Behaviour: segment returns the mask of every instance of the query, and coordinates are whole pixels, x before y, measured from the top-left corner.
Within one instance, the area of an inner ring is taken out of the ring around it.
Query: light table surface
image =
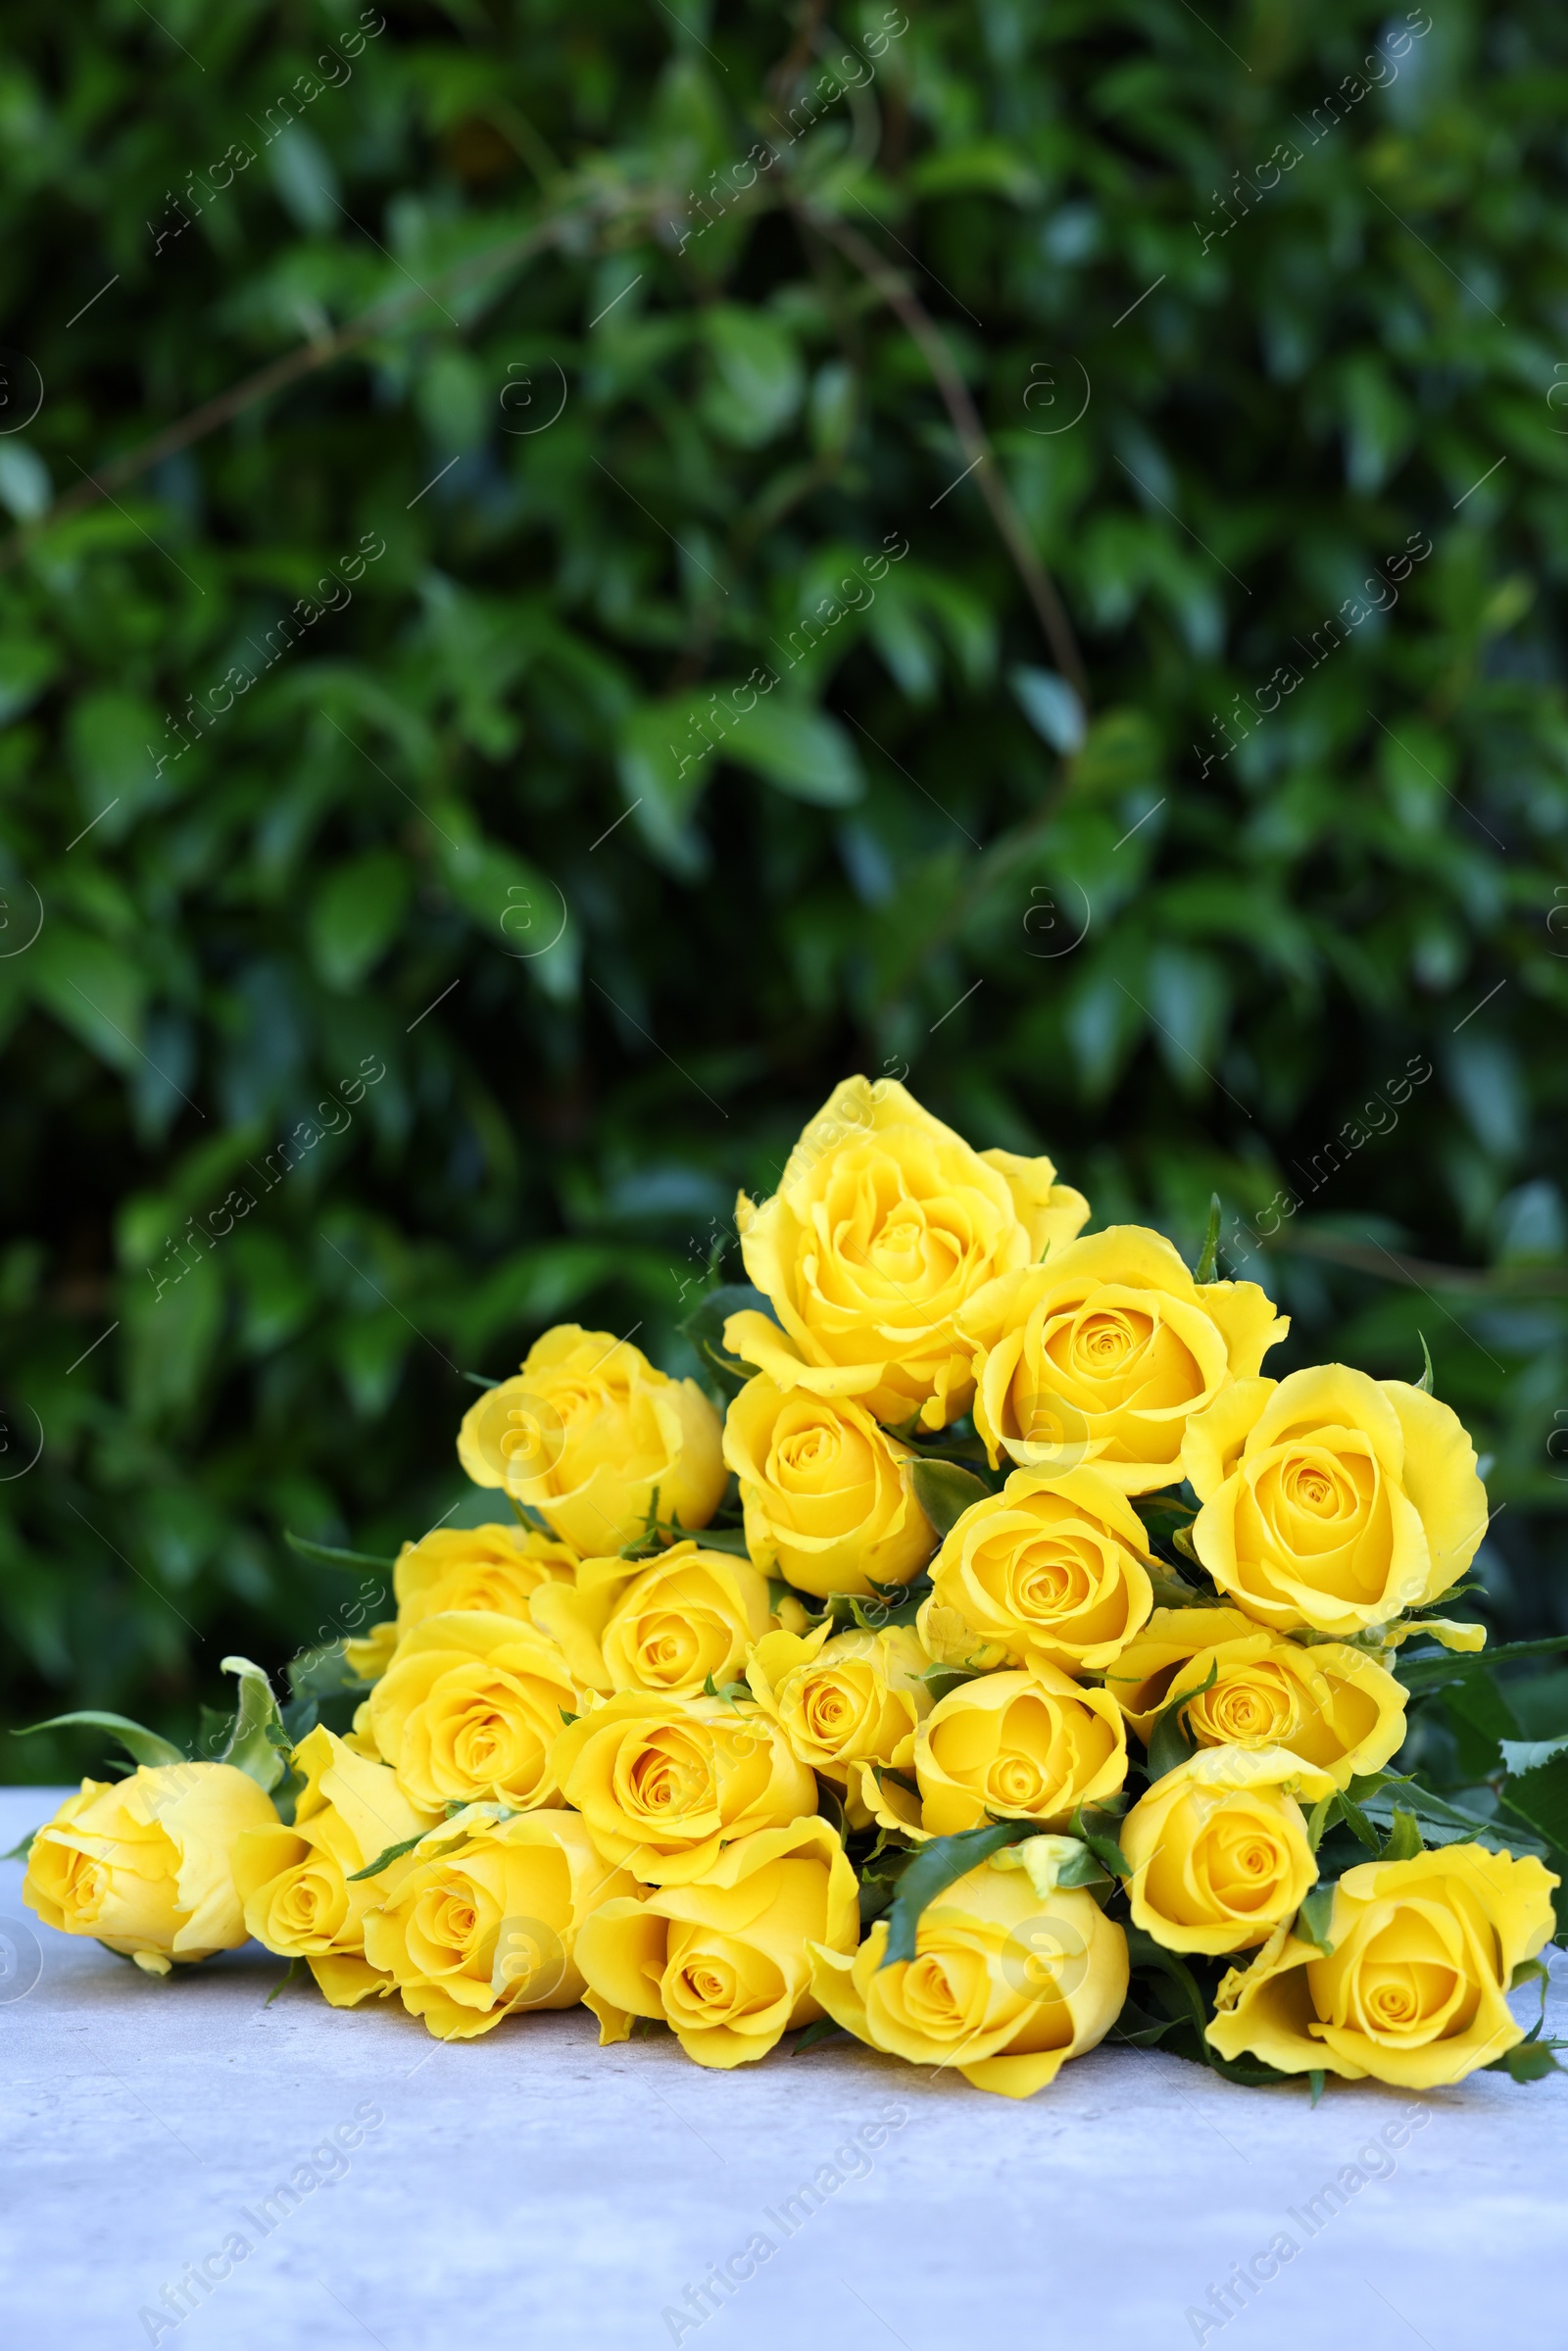
[[[1018,2104],[840,2043],[723,2075],[699,2069],[662,2033],[602,2053],[586,2011],[513,2020],[475,2043],[442,2044],[392,2005],[338,2013],[305,1984],[266,2005],[283,1964],[253,1945],[160,1983],[86,1940],[54,1935],[22,1907],[20,1864],[0,1870],[0,1914],[15,1950],[0,1990],[5,2343],[16,2351],[122,2351],[153,2340],[185,2351],[570,2351],[698,2344],[700,2351],[944,2351],[954,2345],[1047,2351],[1147,2351],[1201,2341],[1253,2351],[1461,2351],[1560,2342],[1568,2231],[1568,2078],[1521,2087],[1494,2074],[1416,2099],[1370,2084],[1333,2084],[1314,2113],[1303,2089],[1244,2090],[1171,2057],[1104,2048],[1065,2067],[1054,2087]],[[1283,2231],[1298,2248],[1228,2322],[1187,2315]],[[1425,2117],[1397,2154],[1384,2148],[1340,2211],[1318,2192],[1415,2104]],[[775,2249],[701,2320],[685,2293],[761,2233]],[[204,2260],[228,2271],[176,2326],[140,2316]],[[0,1851],[49,1815],[60,1791],[0,1788]],[[318,2149],[318,2186],[276,2196]],[[1568,2031],[1568,1998],[1554,1985],[1552,2030]]]

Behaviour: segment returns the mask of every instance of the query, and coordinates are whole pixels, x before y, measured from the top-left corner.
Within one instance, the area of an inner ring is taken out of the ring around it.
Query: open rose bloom
[[[1557,1919],[1561,1701],[1492,1680],[1485,1625],[1459,1607],[1490,1518],[1476,1448],[1452,1407],[1421,1386],[1340,1362],[1268,1372],[1289,1324],[1259,1284],[1216,1277],[1218,1219],[1192,1266],[1167,1235],[1125,1223],[1086,1233],[1092,1209],[1047,1155],[974,1147],[893,1080],[847,1077],[801,1132],[772,1195],[737,1204],[745,1287],[704,1295],[662,1365],[615,1334],[560,1324],[465,1412],[456,1442],[469,1500],[388,1561],[396,1611],[308,1663],[285,1717],[251,1666],[223,1762],[187,1763],[168,1740],[110,1716],[142,1768],[118,1785],[87,1781],[33,1840],[24,1897],[53,1928],[96,1937],[154,1975],[255,1938],[309,1972],[333,2005],[413,2017],[440,2038],[476,2042],[586,2004],[607,2046],[668,2032],[693,2062],[721,2073],[827,2035],[1011,2098],[1036,2094],[1112,2034],[1257,2083],[1369,2079],[1423,2089],[1497,2065],[1526,2082],[1555,2065],[1520,2011]],[[1474,1784],[1425,1779],[1454,1749]]]

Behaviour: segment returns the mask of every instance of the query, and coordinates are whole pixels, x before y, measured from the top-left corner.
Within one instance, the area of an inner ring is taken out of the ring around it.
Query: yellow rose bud
[[[1327,1931],[1330,1954],[1282,1926],[1250,1967],[1228,1972],[1206,2035],[1228,2059],[1250,2051],[1285,2072],[1322,2071],[1419,2090],[1456,2082],[1522,2041],[1527,2029],[1509,2013],[1506,1997],[1514,1969],[1539,1953],[1553,1931],[1552,1887],[1559,1883],[1536,1857],[1516,1858],[1472,1844],[1450,1844],[1404,1860],[1367,1863],[1349,1869],[1337,1884]]]
[[[22,1897],[49,1927],[67,1934],[90,1935],[152,1974],[166,1975],[173,1962],[195,1962],[243,1942],[248,1935],[232,1868],[233,1847],[242,1831],[277,1822],[272,1801],[246,1773],[226,1763],[196,1762],[141,1767],[123,1781],[106,1785],[86,1780],[33,1838]]]
[[[1292,1917],[1317,1879],[1317,1870],[1298,1793],[1314,1802],[1334,1789],[1332,1777],[1280,1748],[1249,1749],[1206,1747],[1154,1783],[1120,1825],[1119,1844],[1131,1871],[1128,1886],[1133,1922],[1169,1949],[1217,1955],[1264,1943],[1280,1921]]]
[[[1051,1665],[1037,1665],[1030,1670],[994,1673],[958,1686],[938,1703],[913,1737],[912,1765],[921,1795],[920,1825],[929,1835],[944,1836],[984,1826],[989,1817],[1038,1819],[1043,1829],[1065,1829],[1079,1804],[1101,1802],[1122,1788],[1127,1767],[1126,1734],[1120,1711],[1104,1690],[1081,1687]]]
[[[795,1145],[776,1195],[758,1205],[741,1195],[736,1213],[747,1273],[773,1305],[779,1323],[753,1311],[729,1319],[725,1344],[780,1386],[825,1396],[857,1396],[879,1421],[901,1425],[918,1410],[925,1426],[938,1429],[967,1410],[974,1388],[969,1347],[959,1339],[956,1317],[975,1292],[995,1277],[1037,1261],[1048,1243],[1057,1249],[1080,1229],[1089,1212],[1082,1195],[1055,1183],[1053,1163],[994,1150],[979,1154],[892,1081],[844,1080]]]
[[[352,2007],[371,1993],[389,1991],[392,1982],[364,1958],[363,1921],[412,1864],[394,1860],[378,1878],[353,1880],[382,1853],[431,1826],[431,1815],[411,1805],[388,1765],[364,1759],[319,1725],[294,1750],[293,1763],[307,1783],[296,1798],[294,1826],[279,1823],[244,1831],[234,1843],[233,1868],[249,1934],[274,1954],[305,1958],[318,1986],[332,2006]]]
[[[559,1649],[536,1630],[506,1617],[478,1612],[462,1612],[427,1618],[411,1631],[363,1709],[380,1757],[395,1769],[400,1787],[414,1805],[435,1811],[455,1802],[496,1801],[518,1811],[555,1804],[559,1799],[550,1758],[564,1713],[579,1713],[584,1700]]]
[[[1052,1664],[1073,1674],[1104,1672],[1146,1621],[1152,1607],[1149,1541],[1141,1520],[1117,1488],[1094,1470],[1082,1468],[1054,1476],[1032,1471],[1013,1471],[1002,1494],[972,1504],[952,1528],[932,1568],[932,1594],[919,1612],[920,1637],[934,1659],[986,1671],[999,1664]]]
[[[724,1427],[724,1458],[740,1482],[748,1550],[764,1571],[819,1597],[842,1592],[868,1596],[875,1587],[907,1583],[924,1565],[936,1544],[935,1533],[913,1496],[909,1450],[891,1440],[864,1406],[849,1397],[833,1400],[760,1377],[750,1381],[729,1405]]]
[[[601,2019],[601,2046],[628,2037],[634,2016],[661,2018],[670,2025],[686,2054],[702,2065],[725,2070],[765,2057],[786,2031],[815,2021],[823,2012],[810,1990],[809,1943],[852,1954],[859,1935],[858,1882],[837,1836],[825,1820],[813,1818],[753,1833],[729,1844],[700,1881],[662,1888],[644,1899],[623,1897],[604,1904],[585,1922],[577,1942],[577,1960],[588,1986],[584,2001]]]
[[[981,1864],[952,1885],[920,1915],[914,1961],[881,1965],[890,1929],[879,1919],[853,1959],[817,1946],[812,1951],[812,1989],[828,2015],[867,2045],[916,2064],[954,2069],[974,2086],[1021,2099],[1051,2082],[1064,2062],[1098,2045],[1114,2023],[1126,1997],[1129,1976],[1126,1936],[1085,1891],[1059,1889],[1043,1902],[1022,1872],[1001,1872]]]
[[[416,1543],[404,1543],[394,1568],[394,1592],[398,1606],[396,1621],[373,1626],[366,1640],[345,1641],[345,1656],[352,1670],[366,1681],[376,1681],[390,1663],[399,1639],[416,1623],[433,1614],[479,1610],[529,1621],[529,1603],[535,1591],[551,1581],[572,1582],[578,1555],[567,1545],[516,1525],[491,1524],[469,1529],[438,1528]]]
[[[1057,1472],[1090,1463],[1126,1494],[1146,1493],[1180,1481],[1183,1431],[1190,1416],[1211,1404],[1235,1379],[1255,1374],[1263,1354],[1290,1327],[1256,1284],[1221,1282],[1199,1286],[1170,1242],[1147,1228],[1121,1225],[1052,1251],[1045,1262],[1007,1273],[981,1292],[958,1317],[978,1373],[973,1417],[995,1466],[1004,1454],[1020,1465]]]
[[[642,1565],[615,1558],[583,1560],[574,1586],[553,1585],[535,1593],[532,1622],[559,1645],[577,1682],[604,1693],[636,1689],[688,1696],[699,1693],[710,1676],[717,1689],[741,1677],[748,1651],[770,1622],[766,1578],[748,1561],[683,1541]]]
[[[537,1810],[500,1821],[477,1807],[429,1832],[394,1888],[364,1920],[367,1959],[395,1983],[406,2007],[442,2039],[472,2038],[493,2029],[504,2017],[526,2010],[568,2008],[580,2002],[586,1985],[575,1957],[578,1934],[598,1903],[625,1894],[632,1881],[603,1860],[577,1814],[562,1809]]]
[[[553,1767],[566,1802],[580,1810],[601,1851],[645,1884],[685,1885],[709,1873],[726,1842],[758,1830],[784,1825],[815,1812],[818,1791],[811,1772],[792,1755],[782,1730],[762,1711],[713,1698],[680,1699],[628,1691],[605,1701],[560,1734]]]
[[[859,1792],[859,1766],[892,1766],[920,1721],[929,1713],[934,1699],[923,1677],[928,1660],[913,1631],[904,1626],[834,1634],[828,1621],[804,1638],[783,1630],[765,1635],[752,1652],[746,1675],[758,1703],[780,1725],[796,1758],[844,1790],[850,1826],[867,1827],[872,1816]]]
[[[1464,1574],[1487,1528],[1487,1502],[1470,1441],[1452,1409],[1405,1382],[1378,1381],[1341,1364],[1298,1371],[1277,1384],[1256,1379],[1190,1426],[1183,1457],[1187,1474],[1204,1505],[1191,1530],[1195,1549],[1216,1583],[1250,1616],[1285,1632],[1305,1628],[1348,1639],[1439,1597]]]
[[[642,1534],[651,1514],[692,1530],[708,1524],[726,1486],[718,1416],[694,1380],[675,1380],[657,1370],[629,1342],[568,1324],[552,1328],[535,1343],[517,1375],[483,1395],[463,1419],[459,1457],[466,1474],[480,1486],[501,1488],[545,1517],[558,1537],[583,1556],[612,1554]]]
[[[1339,1788],[1389,1763],[1404,1740],[1406,1693],[1396,1678],[1363,1651],[1329,1641],[1306,1647],[1260,1627],[1236,1609],[1184,1607],[1158,1610],[1105,1672],[1105,1686],[1146,1743],[1158,1712],[1197,1691],[1180,1715],[1190,1735],[1200,1745],[1279,1746],[1327,1771]]]

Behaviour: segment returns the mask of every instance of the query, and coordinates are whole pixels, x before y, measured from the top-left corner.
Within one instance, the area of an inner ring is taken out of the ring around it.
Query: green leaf
[[[955,1462],[916,1457],[910,1469],[910,1479],[916,1501],[940,1538],[946,1538],[966,1509],[991,1496],[992,1490],[978,1476]]]
[[[6,1861],[19,1861],[24,1863],[28,1860],[32,1844],[39,1833],[39,1828],[24,1835],[18,1844],[0,1858]]]
[[[720,748],[723,759],[754,770],[791,799],[839,809],[859,801],[864,791],[864,776],[852,739],[832,716],[801,700],[776,691],[734,724]]]
[[[109,1731],[137,1765],[156,1767],[184,1763],[189,1760],[179,1748],[131,1720],[117,1714],[84,1709],[49,1719],[38,1724],[12,1730],[12,1737],[27,1737],[43,1731],[75,1726],[91,1727]]]
[[[1529,1641],[1502,1644],[1478,1652],[1422,1651],[1412,1655],[1404,1649],[1397,1651],[1392,1668],[1410,1694],[1419,1694],[1480,1675],[1490,1675],[1497,1665],[1531,1657],[1555,1654],[1568,1647],[1568,1632]]]
[[[1342,1817],[1357,1838],[1374,1857],[1381,1858],[1383,1850],[1383,1839],[1359,1804],[1355,1802],[1348,1790],[1343,1790],[1338,1794]]]
[[[1544,1740],[1530,1741],[1504,1740],[1500,1742],[1504,1768],[1511,1775],[1518,1776],[1540,1770],[1558,1756],[1568,1752],[1568,1736]]]
[[[289,1663],[286,1670],[291,1695],[295,1701],[347,1693],[362,1697],[373,1687],[354,1673],[347,1663],[343,1641],[340,1638],[306,1652]]]
[[[269,1794],[284,1779],[291,1742],[268,1676],[257,1666],[241,1656],[228,1656],[221,1661],[221,1670],[239,1677],[239,1701],[227,1745],[217,1759],[245,1773]]]
[[[944,1890],[997,1851],[1040,1833],[1038,1823],[1022,1821],[999,1823],[934,1839],[923,1845],[901,1874],[891,1908],[888,1939],[881,1966],[912,1961],[916,1955],[916,1935],[920,1915]]]
[[[1539,1831],[1560,1852],[1568,1851],[1568,1740],[1524,1743],[1526,1753],[1539,1753],[1543,1745],[1550,1750],[1549,1757],[1509,1775],[1500,1791],[1500,1804]]]
[[[1195,1283],[1200,1285],[1211,1284],[1215,1278],[1222,1210],[1219,1195],[1212,1192],[1203,1246],[1194,1273]]]
[[[354,1550],[325,1545],[304,1539],[285,1529],[284,1541],[298,1555],[325,1564],[356,1570],[369,1567],[387,1576],[397,1563],[391,1558],[362,1553]]]
[[[708,1291],[677,1326],[726,1396],[735,1396],[756,1374],[755,1367],[728,1353],[723,1342],[724,1324],[730,1316],[748,1310],[760,1312],[776,1321],[770,1303],[763,1294],[748,1284],[721,1284]]]

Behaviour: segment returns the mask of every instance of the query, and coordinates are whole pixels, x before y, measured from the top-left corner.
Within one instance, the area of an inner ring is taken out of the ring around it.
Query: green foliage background
[[[1225,1201],[1228,1268],[1262,1279],[1297,1317],[1288,1354],[1414,1377],[1421,1341],[1492,1467],[1479,1611],[1507,1636],[1567,1627],[1568,1278],[1560,1179],[1568,1083],[1568,726],[1561,643],[1568,519],[1568,222],[1561,201],[1568,28],[1552,0],[1432,0],[1431,14],[1276,0],[1018,0],[826,10],[609,0],[388,0],[385,17],[332,4],[12,0],[0,84],[7,411],[0,490],[17,527],[0,560],[0,1589],[7,1716],[109,1705],[185,1737],[231,1647],[273,1665],[341,1626],[345,1592],[282,1547],[280,1528],[383,1553],[457,1502],[461,1371],[504,1374],[551,1319],[587,1319],[688,1367],[676,1325],[726,1242],[735,1189],[769,1190],[794,1132],[845,1072],[894,1070],[977,1144],[1050,1150],[1105,1220],[1148,1218],[1195,1253],[1211,1189]],[[1568,1675],[1550,1670],[1423,1734],[1452,1780],[1483,1781],[1501,1738],[1568,1729]],[[1408,542],[1432,550],[1317,667],[1313,636]],[[7,1749],[0,1770],[62,1778],[99,1751],[65,1735]],[[310,1118],[336,1126],[265,1191],[267,1154]],[[1259,721],[1258,691],[1288,662],[1304,682]],[[1361,1108],[1414,1064],[1396,1120]],[[240,1184],[258,1202],[222,1239],[210,1236]],[[283,653],[277,624],[331,601]],[[1402,25],[1398,68],[1361,62]]]

